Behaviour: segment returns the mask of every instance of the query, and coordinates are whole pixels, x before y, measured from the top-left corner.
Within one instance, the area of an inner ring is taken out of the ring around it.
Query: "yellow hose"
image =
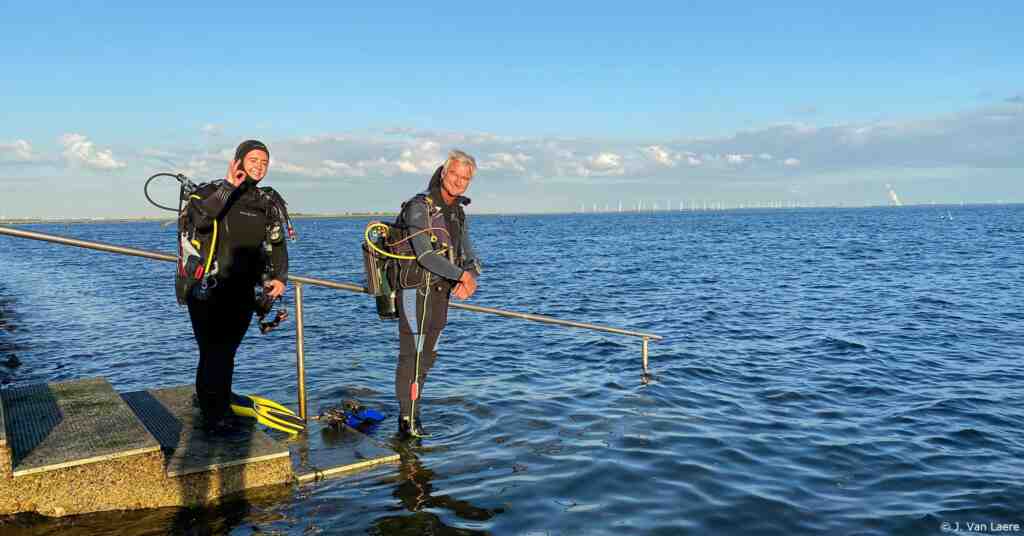
[[[398,255],[387,252],[379,248],[370,238],[369,234],[371,229],[379,227],[384,227],[386,230],[389,226],[381,222],[372,222],[366,226],[364,233],[364,238],[369,247],[379,254],[386,257],[403,260],[416,260],[415,256]],[[382,236],[387,236],[386,231]]]
[[[208,257],[205,264],[203,273],[205,277],[209,272],[216,249],[218,233],[218,225],[216,219],[213,222],[213,233]],[[199,196],[192,194],[189,199],[201,199]]]

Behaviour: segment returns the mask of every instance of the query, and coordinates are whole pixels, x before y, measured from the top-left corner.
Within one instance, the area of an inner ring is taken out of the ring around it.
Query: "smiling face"
[[[257,182],[265,177],[269,164],[269,157],[266,151],[255,149],[248,152],[242,160],[242,167],[245,172]]]
[[[445,193],[453,199],[465,193],[469,186],[473,177],[473,168],[468,164],[457,161],[452,161],[448,166],[442,180],[442,187]]]

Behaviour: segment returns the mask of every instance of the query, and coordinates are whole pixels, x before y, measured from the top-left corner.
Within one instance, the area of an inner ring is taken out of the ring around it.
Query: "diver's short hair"
[[[449,152],[443,167],[442,173],[446,173],[448,168],[451,163],[456,161],[471,167],[473,173],[475,174],[477,170],[477,165],[474,157],[463,151],[458,149],[454,149]]]

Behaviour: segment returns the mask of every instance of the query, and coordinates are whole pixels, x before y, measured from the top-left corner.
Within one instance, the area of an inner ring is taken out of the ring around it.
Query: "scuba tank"
[[[397,293],[389,278],[390,268],[394,261],[389,258],[387,239],[391,234],[391,226],[380,221],[373,221],[368,224],[364,232],[364,240],[362,245],[366,285],[369,293],[375,297],[377,313],[381,320],[394,320],[398,318],[397,300]]]
[[[210,290],[217,285],[214,276],[220,270],[215,257],[218,231],[217,223],[213,222],[212,228],[198,229],[197,218],[191,202],[207,194],[214,183],[204,183],[197,185],[183,174],[157,173],[148,178],[143,188],[146,199],[157,208],[177,214],[175,289],[178,303],[184,305],[191,294],[200,299],[206,299]],[[175,179],[180,184],[177,208],[165,206],[157,202],[150,196],[149,189],[151,183],[159,177],[167,177]]]
[[[216,286],[216,275],[219,271],[216,256],[219,229],[218,223],[214,221],[211,229],[200,229],[196,224],[196,216],[193,212],[191,203],[192,199],[199,199],[211,188],[211,183],[204,183],[197,186],[181,175],[180,205],[177,223],[177,268],[175,280],[176,296],[179,304],[184,305],[189,294],[200,300],[206,300],[210,290]]]

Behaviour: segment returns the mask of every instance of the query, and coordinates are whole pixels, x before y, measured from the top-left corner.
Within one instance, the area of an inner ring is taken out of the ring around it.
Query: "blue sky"
[[[0,44],[4,59],[0,80],[0,216],[119,216],[153,214],[138,190],[145,177],[156,171],[183,171],[200,180],[221,176],[234,145],[253,136],[270,144],[273,162],[268,180],[284,193],[295,211],[391,210],[421,186],[449,147],[461,147],[477,155],[482,168],[470,192],[479,211],[559,211],[608,204],[664,201],[885,203],[888,183],[908,202],[1024,201],[1020,185],[1024,158],[1024,40],[1019,36],[1024,7],[1018,2],[937,5],[923,2],[858,3],[857,7],[832,7],[811,2],[759,7],[726,3],[632,3],[608,8],[590,3],[520,2],[499,8],[485,3],[393,4],[381,8],[328,5],[290,8],[277,4],[215,7],[179,2],[160,6],[124,3],[87,7],[34,3],[5,4]]]

